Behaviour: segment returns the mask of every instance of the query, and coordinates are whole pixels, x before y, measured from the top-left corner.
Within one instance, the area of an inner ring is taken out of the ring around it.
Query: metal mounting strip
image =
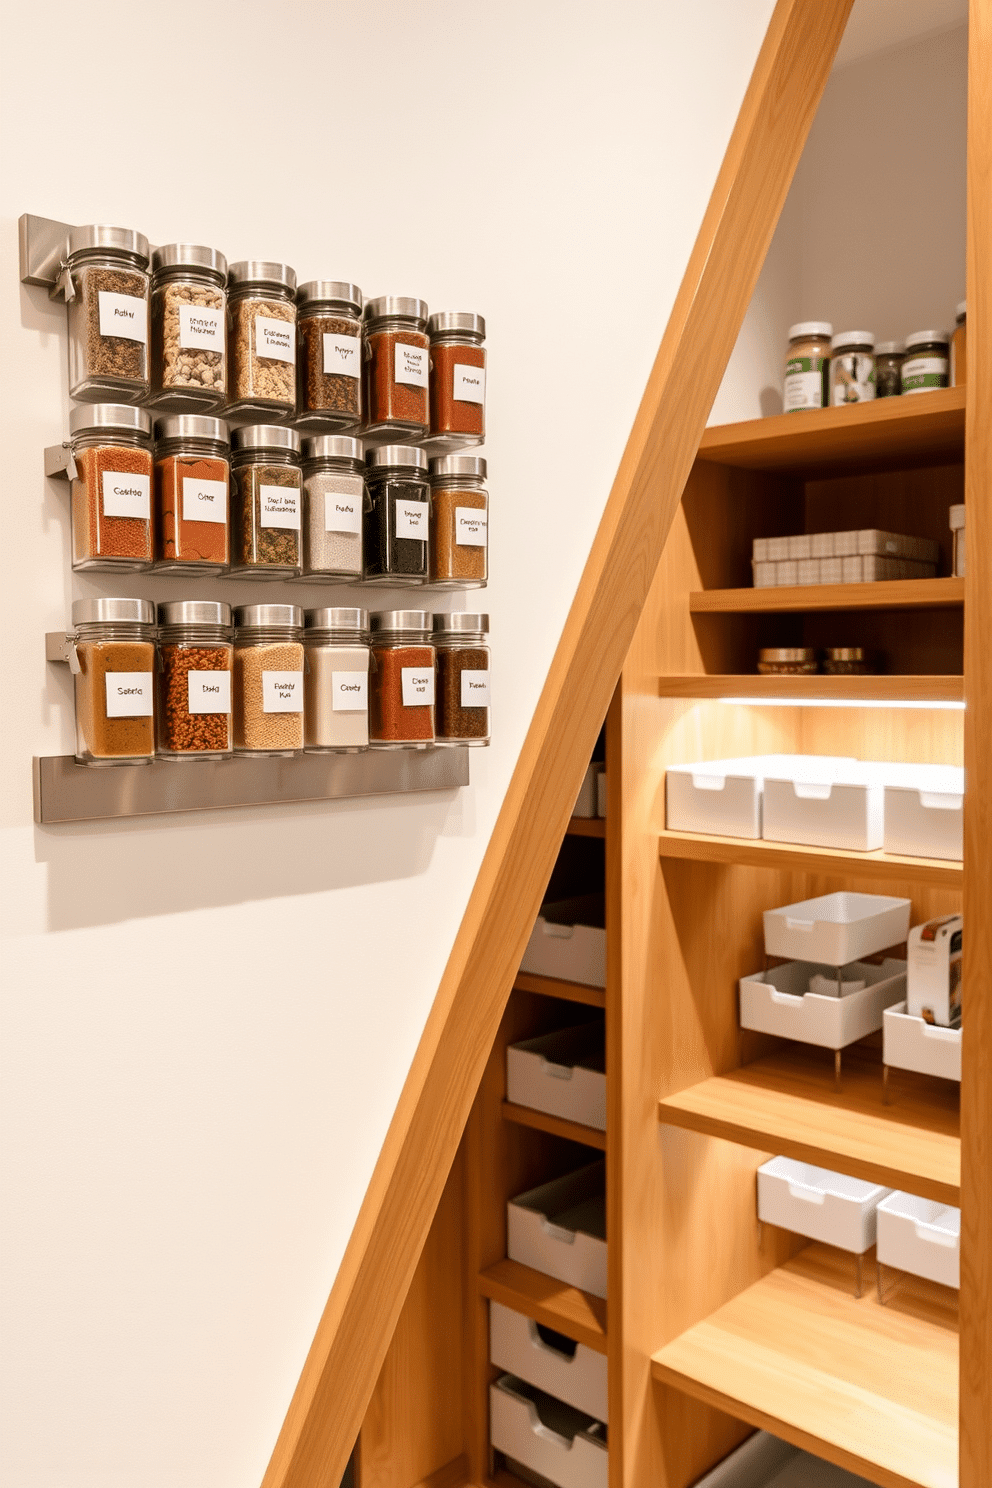
[[[19,220],[19,273],[21,282],[52,289],[56,283],[66,240],[71,228],[70,224],[30,214],[23,214]]]

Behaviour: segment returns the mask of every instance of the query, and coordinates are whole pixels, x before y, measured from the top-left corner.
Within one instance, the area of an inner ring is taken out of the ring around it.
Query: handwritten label
[[[225,337],[224,316],[222,310],[193,305],[182,304],[179,308],[179,341],[182,348],[206,349],[222,355],[225,349]]]
[[[296,713],[303,711],[303,673],[294,671],[262,671],[263,713]]]
[[[106,718],[153,717],[153,672],[143,672],[109,672],[105,674],[106,696]]]
[[[453,367],[453,400],[485,404],[486,368],[456,363]]]
[[[402,703],[404,707],[418,707],[433,705],[435,697],[434,668],[417,668],[403,667],[401,671]]]
[[[429,364],[428,349],[397,342],[395,347],[394,378],[395,382],[427,389],[428,385]]]
[[[325,532],[332,532],[359,534],[362,529],[362,514],[361,499],[348,497],[341,494],[328,491],[325,495]]]
[[[428,534],[428,503],[404,500],[397,500],[395,508],[395,537],[426,541]]]
[[[188,679],[188,710],[190,714],[226,714],[231,712],[231,673],[223,670],[190,670],[187,675]]]
[[[220,480],[206,480],[184,476],[182,484],[182,521],[198,521],[220,523],[225,523],[227,519],[227,482]]]
[[[107,517],[122,517],[150,521],[150,475],[105,471],[102,474],[102,494],[103,514]]]
[[[300,492],[292,488],[266,485],[259,485],[260,505],[260,522],[263,527],[299,530],[301,525],[300,500]]]
[[[455,539],[457,545],[486,547],[488,538],[488,510],[460,507],[455,507]]]
[[[144,298],[100,290],[98,294],[100,335],[118,337],[143,343],[147,343],[147,303]]]
[[[325,374],[336,374],[358,379],[361,374],[360,337],[328,333],[323,333],[323,370]]]
[[[462,708],[473,707],[489,707],[490,697],[489,671],[464,669],[461,673],[461,704]]]
[[[255,328],[255,354],[259,357],[295,364],[295,328],[293,322],[257,315],[254,322]]]
[[[332,711],[363,712],[367,710],[367,671],[332,671]]]

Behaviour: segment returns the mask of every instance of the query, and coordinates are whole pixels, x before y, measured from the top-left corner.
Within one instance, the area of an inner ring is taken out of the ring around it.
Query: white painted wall
[[[5,451],[0,890],[3,942],[4,1268],[3,1483],[20,1488],[251,1488],[260,1478],[377,1155],[541,687],[767,23],[773,0],[621,0],[618,5],[401,3],[263,6],[258,0],[173,0],[169,6],[51,3],[7,9],[0,89],[7,152],[0,199],[0,407]],[[67,410],[63,311],[17,281],[16,218],[24,212],[137,226],[156,243],[179,239],[215,244],[231,257],[281,257],[309,277],[351,277],[370,293],[417,293],[435,307],[479,309],[489,323],[493,581],[483,601],[493,615],[496,744],[472,760],[472,785],[464,793],[40,831],[31,824],[30,756],[72,750],[69,677],[43,662],[43,632],[65,625],[72,596],[121,590],[161,598],[205,592],[244,602],[251,587],[150,578],[127,584],[71,576],[65,488],[42,478],[41,448],[62,438]]]

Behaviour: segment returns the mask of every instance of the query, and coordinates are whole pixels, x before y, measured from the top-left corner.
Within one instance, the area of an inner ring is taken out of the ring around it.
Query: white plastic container
[[[934,765],[914,765],[901,767],[885,766],[885,797],[884,848],[887,853],[955,860],[963,858],[964,770],[958,767]]]
[[[829,978],[836,976],[836,967],[795,961],[740,979],[740,1027],[836,1050],[841,1049],[882,1028],[885,1010],[904,1001],[906,985],[906,962],[890,958],[881,965],[855,963],[841,967],[842,982],[863,981],[866,985],[862,991],[837,995],[808,992],[810,978],[817,974]]]
[[[841,891],[764,912],[765,953],[770,956],[817,962],[830,966],[843,966],[906,942],[908,934],[911,904],[909,899]]]
[[[490,1359],[493,1365],[510,1373],[603,1422],[608,1421],[607,1356],[540,1325],[533,1320],[496,1302],[490,1301]]]
[[[600,1298],[607,1296],[607,1249],[605,1219],[605,1162],[601,1160],[515,1197],[508,1202],[508,1257]]]
[[[863,1254],[876,1243],[876,1206],[892,1191],[881,1186],[784,1157],[775,1157],[758,1168],[758,1217],[762,1221],[857,1254]]]
[[[490,1386],[490,1438],[492,1446],[507,1455],[511,1469],[517,1463],[561,1488],[608,1488],[608,1456],[605,1425],[512,1375],[503,1375]]]
[[[884,832],[884,785],[877,766],[812,755],[784,770],[772,768],[765,775],[763,822],[763,837],[770,841],[835,848],[850,851],[872,851],[882,847]]]
[[[669,767],[666,774],[666,825],[668,830],[757,839],[762,835],[762,799],[766,773],[772,769],[785,777],[793,767],[801,768],[802,756],[767,755],[719,760]]]
[[[587,898],[545,905],[535,925],[520,964],[521,971],[596,987],[606,987],[606,936],[603,920],[602,895]]]
[[[507,1099],[511,1102],[582,1124],[600,1131],[606,1131],[605,1037],[602,1022],[589,1022],[509,1046],[507,1050]]]
[[[879,1204],[877,1214],[877,1260],[881,1263],[952,1288],[960,1287],[960,1209],[896,1190]]]
[[[585,773],[578,797],[572,812],[572,816],[585,819],[594,818],[597,814],[598,792],[598,779],[605,769],[603,763],[593,762],[588,767]]]
[[[885,1065],[960,1082],[962,1065],[962,1029],[941,1027],[929,1024],[922,1017],[908,1014],[905,1001],[886,1008],[883,1020],[883,1061]]]

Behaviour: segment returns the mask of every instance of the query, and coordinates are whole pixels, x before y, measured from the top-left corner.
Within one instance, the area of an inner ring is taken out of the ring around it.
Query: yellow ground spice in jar
[[[304,650],[302,642],[303,610],[298,606],[274,604],[244,606],[235,610],[233,690],[234,752],[262,757],[292,755],[304,749]]]
[[[102,597],[75,601],[72,607],[72,667],[75,679],[76,761],[88,765],[145,764],[154,757],[155,608],[148,600]]]
[[[488,495],[485,489],[488,462],[479,456],[464,454],[450,454],[432,460],[430,466],[431,498],[429,561],[429,582],[440,588],[484,588],[488,578]]]

